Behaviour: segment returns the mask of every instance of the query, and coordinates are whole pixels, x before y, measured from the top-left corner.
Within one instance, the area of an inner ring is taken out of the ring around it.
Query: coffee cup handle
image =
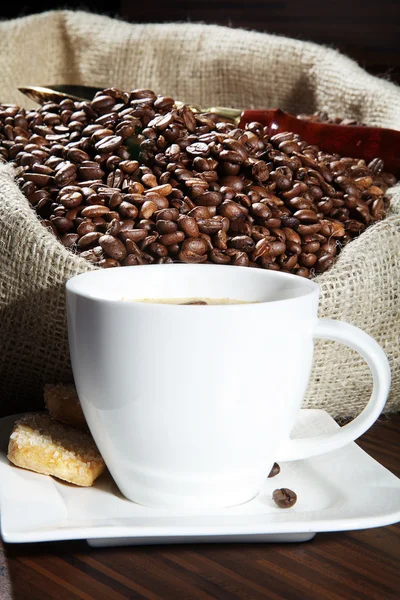
[[[341,321],[326,319],[320,319],[317,323],[314,334],[314,338],[321,338],[341,342],[358,352],[365,360],[370,368],[373,379],[373,389],[372,394],[365,408],[353,421],[334,431],[316,436],[287,440],[280,449],[277,459],[281,461],[297,460],[325,453],[342,447],[355,440],[371,427],[383,410],[390,389],[391,375],[388,359],[379,344],[370,336],[359,328]]]

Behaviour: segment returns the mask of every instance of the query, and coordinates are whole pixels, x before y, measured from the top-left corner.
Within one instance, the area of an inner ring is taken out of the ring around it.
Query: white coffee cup
[[[319,288],[314,282],[297,276],[259,269],[216,265],[192,265],[172,264],[128,267],[99,270],[75,276],[67,282],[68,331],[74,379],[85,416],[96,443],[120,491],[129,499],[148,506],[195,510],[238,505],[257,495],[274,462],[300,459],[331,451],[347,444],[361,435],[376,421],[384,406],[390,386],[390,369],[384,351],[368,334],[347,323],[317,318]],[[315,337],[343,342],[358,352],[370,366],[374,384],[373,394],[362,413],[350,423],[332,432],[301,439],[291,439],[290,435],[308,385]],[[225,298],[253,302],[248,304],[198,306],[134,302],[145,298]]]

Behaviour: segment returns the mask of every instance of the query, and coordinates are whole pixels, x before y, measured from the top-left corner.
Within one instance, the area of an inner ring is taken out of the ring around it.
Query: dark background
[[[142,1],[126,0],[68,1],[60,2],[56,0],[32,3],[26,2],[1,3],[0,18],[11,18],[57,8],[82,9],[117,17],[133,22],[199,21],[246,28],[274,33],[325,44],[336,48],[356,60],[370,72],[400,84],[400,0],[189,0],[165,0],[161,3],[155,0]]]

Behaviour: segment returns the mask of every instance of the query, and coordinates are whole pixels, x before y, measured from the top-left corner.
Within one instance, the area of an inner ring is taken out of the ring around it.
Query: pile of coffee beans
[[[269,136],[266,128],[256,122],[248,124],[244,130],[219,120],[215,114],[197,114],[186,106],[177,106],[172,98],[159,96],[150,90],[139,89],[128,92],[112,88],[97,93],[93,100],[80,102],[65,98],[60,103],[48,102],[36,110],[26,110],[13,105],[0,105],[0,157],[19,166],[18,183],[44,225],[68,248],[101,267],[173,262],[226,264],[268,268],[310,277],[331,267],[340,248],[386,214],[389,202],[385,195],[387,188],[396,182],[395,177],[383,171],[384,164],[378,157],[368,165],[362,160],[327,154],[290,132]]]

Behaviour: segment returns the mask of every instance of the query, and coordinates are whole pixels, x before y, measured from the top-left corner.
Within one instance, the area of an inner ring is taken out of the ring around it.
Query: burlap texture
[[[200,24],[137,25],[83,12],[55,11],[0,23],[0,102],[14,102],[27,107],[32,106],[17,90],[18,86],[70,83],[129,89],[143,86],[190,103],[244,107],[280,107],[289,111],[325,110],[330,114],[361,120],[368,124],[400,129],[400,89],[391,83],[369,75],[353,61],[333,50],[313,44],[271,35]],[[61,381],[70,377],[65,319],[64,283],[75,274],[94,267],[67,251],[43,228],[14,182],[9,167],[0,167],[0,412],[9,413],[40,405],[42,385],[47,381]],[[385,349],[391,362],[393,379],[392,390],[385,412],[399,409],[400,371],[399,341],[400,185],[392,190],[391,216],[369,229],[344,249],[334,267],[316,279],[321,287],[320,316],[341,319],[359,326],[373,336]],[[355,416],[365,404],[371,389],[369,370],[355,353],[337,344],[317,342],[314,369],[304,406],[326,408],[334,417]]]

